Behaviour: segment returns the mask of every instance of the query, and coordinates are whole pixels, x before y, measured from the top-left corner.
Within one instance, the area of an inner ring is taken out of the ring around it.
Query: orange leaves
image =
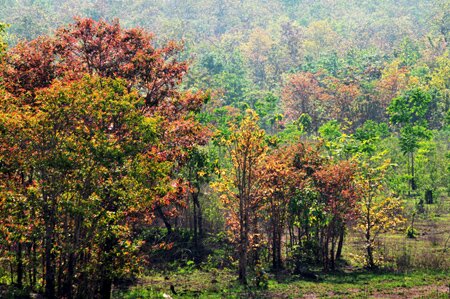
[[[139,29],[123,29],[117,22],[95,21],[88,19],[77,19],[75,23],[57,31],[55,39],[44,37],[21,44],[7,52],[0,68],[0,77],[4,78],[5,91],[0,90],[0,184],[13,194],[10,199],[20,199],[24,202],[9,201],[15,214],[0,218],[7,222],[3,226],[19,236],[12,241],[31,242],[31,236],[25,234],[28,227],[35,239],[46,239],[37,249],[53,268],[54,261],[85,251],[90,253],[86,261],[93,270],[87,274],[89,278],[99,273],[96,269],[109,269],[108,277],[132,273],[136,267],[136,252],[143,242],[136,241],[133,229],[150,223],[159,216],[169,228],[171,219],[179,216],[181,210],[186,208],[188,195],[191,188],[178,174],[187,161],[189,149],[206,143],[210,135],[209,131],[195,119],[208,95],[199,92],[181,92],[177,88],[187,69],[187,63],[176,61],[182,46],[171,41],[159,49],[153,45],[153,35]],[[72,276],[77,277],[84,268],[75,268]],[[0,202],[1,212],[7,211],[2,198]],[[170,249],[173,244],[165,244],[163,248]],[[42,230],[42,223],[48,230]]]
[[[4,80],[6,89],[14,95],[28,95],[27,97],[34,95],[36,90],[50,85],[52,81],[56,76],[55,69],[55,49],[54,40],[48,37],[41,37],[29,42],[22,42],[7,52],[4,61],[1,66],[0,73]]]
[[[399,67],[399,61],[395,61],[387,66],[383,72],[382,78],[377,82],[376,89],[379,95],[377,99],[381,106],[385,109],[388,107],[392,99],[399,95],[400,91],[406,89],[408,82],[408,77],[409,71],[404,67]]]
[[[323,122],[330,119],[336,119],[340,120],[351,119],[354,114],[353,107],[357,99],[361,94],[360,88],[358,84],[345,82],[346,81],[330,76],[326,76],[320,72],[316,73],[303,72],[291,75],[284,86],[282,96],[282,101],[287,119],[295,121],[304,113],[312,117],[312,121],[316,128]]]
[[[267,150],[267,147],[264,141],[265,135],[264,131],[257,125],[258,117],[253,111],[249,110],[244,118],[239,125],[233,124],[230,129],[231,133],[230,137],[221,141],[228,148],[228,152],[232,163],[232,167],[228,172],[224,172],[220,182],[216,183],[215,186],[219,192],[223,192],[221,198],[228,209],[227,222],[231,231],[235,234],[236,238],[240,243],[245,242],[243,246],[247,246],[250,230],[257,229],[249,223],[249,218],[258,218],[258,211],[261,205],[261,198],[257,196],[258,181],[257,170]],[[243,232],[245,226],[247,227],[245,232]],[[239,238],[236,234],[240,234]]]
[[[57,30],[55,39],[44,37],[28,42],[21,43],[7,53],[5,61],[1,68],[1,75],[5,78],[7,89],[15,95],[22,95],[26,93],[33,97],[36,90],[50,85],[55,78],[68,80],[79,79],[86,74],[95,74],[101,77],[122,78],[128,82],[128,86],[138,89],[144,94],[147,106],[152,107],[156,106],[164,99],[169,97],[180,98],[175,88],[181,81],[187,70],[187,64],[183,62],[178,62],[176,57],[182,49],[181,45],[169,41],[165,47],[157,48],[153,46],[153,35],[146,32],[141,29],[122,29],[118,22],[108,23],[103,20],[97,22],[91,19],[77,19],[75,23]]]
[[[356,215],[356,204],[360,197],[360,193],[356,184],[355,179],[357,168],[352,162],[344,161],[333,165],[326,165],[314,173],[314,180],[319,191],[326,205],[326,209],[339,219],[346,220],[352,220]]]
[[[316,74],[306,72],[304,73],[298,73],[291,76],[286,84],[285,84],[282,95],[282,100],[286,115],[289,120],[295,120],[303,113],[307,113],[316,121],[318,117],[317,113],[316,113],[319,103],[325,99],[324,89],[320,85]]]
[[[153,246],[152,245],[152,249],[157,250],[171,250],[173,248],[174,242],[166,243],[167,242],[162,242],[160,243]]]

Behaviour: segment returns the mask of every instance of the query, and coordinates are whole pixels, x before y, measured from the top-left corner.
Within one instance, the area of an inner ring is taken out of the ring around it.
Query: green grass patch
[[[245,288],[237,283],[235,274],[227,270],[211,272],[206,272],[195,270],[189,274],[172,274],[168,276],[156,273],[141,279],[139,285],[127,290],[114,292],[114,298],[128,299],[149,298],[164,298],[162,294],[167,294],[174,298],[297,298],[309,295],[318,297],[347,298],[362,298],[382,294],[394,294],[407,296],[412,292],[426,296],[433,293],[438,296],[444,292],[443,288],[449,284],[450,271],[421,271],[409,273],[358,272],[326,274],[321,275],[321,281],[307,281],[295,276],[289,276],[285,279],[277,280],[272,276],[267,290],[260,290],[253,288]],[[170,289],[170,285],[174,285],[177,295],[173,294]]]

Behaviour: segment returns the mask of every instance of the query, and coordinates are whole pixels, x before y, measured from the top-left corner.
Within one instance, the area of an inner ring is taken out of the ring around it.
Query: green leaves
[[[0,22],[0,58],[2,57],[7,48],[7,44],[5,40],[6,33],[6,29],[10,26],[8,25]]]
[[[205,144],[209,136],[208,131],[197,120],[195,116],[208,96],[202,93],[182,92],[176,89],[187,68],[186,63],[171,59],[180,51],[180,45],[170,42],[163,48],[155,48],[151,43],[153,36],[140,29],[121,29],[118,23],[97,22],[87,19],[77,19],[76,23],[57,31],[58,39],[43,37],[33,41],[21,43],[6,54],[7,59],[0,66],[0,71],[6,90],[1,90],[0,111],[0,213],[7,211],[2,198],[7,192],[25,201],[26,206],[16,206],[7,223],[36,223],[32,230],[35,240],[22,234],[25,241],[34,243],[37,254],[46,260],[46,284],[48,297],[54,297],[55,277],[47,269],[57,269],[62,273],[72,273],[57,287],[64,288],[65,283],[77,291],[80,297],[88,297],[97,292],[99,281],[130,275],[138,268],[136,252],[142,243],[134,234],[135,226],[152,223],[156,208],[165,222],[178,215],[178,209],[183,209],[188,191],[186,183],[176,174],[187,161],[188,152],[196,146]],[[87,281],[83,287],[74,287],[76,278],[86,274]],[[78,257],[85,254],[82,262]],[[90,279],[98,275],[101,279]]]
[[[392,102],[388,108],[388,112],[390,116],[390,119],[393,124],[402,126],[411,125],[426,125],[425,116],[429,108],[429,104],[431,101],[431,96],[427,92],[422,90],[418,88],[406,91],[403,95],[393,99]]]
[[[414,126],[408,125],[401,128],[400,131],[400,146],[404,154],[410,153],[414,151],[419,148],[419,141],[425,139],[430,139],[433,133],[426,128],[422,126]]]
[[[422,139],[427,139],[432,135],[427,129],[427,121],[425,117],[429,109],[429,104],[431,101],[431,96],[426,92],[416,87],[415,89],[409,90],[402,95],[394,99],[388,108],[388,112],[390,115],[390,119],[393,124],[399,126],[400,130],[400,143],[402,151],[406,154],[414,152],[418,147],[418,142]]]

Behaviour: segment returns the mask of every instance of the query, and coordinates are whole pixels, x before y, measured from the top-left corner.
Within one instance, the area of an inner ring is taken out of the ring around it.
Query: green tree
[[[6,34],[6,29],[10,26],[6,24],[0,22],[0,58],[2,57],[4,52],[5,52],[7,48],[7,44],[5,40]]]
[[[399,129],[400,137],[400,147],[403,153],[408,156],[408,174],[410,177],[410,189],[415,190],[418,188],[415,180],[415,170],[414,165],[415,159],[414,155],[419,146],[419,141],[430,137],[431,133],[427,127],[428,123],[425,117],[428,111],[431,98],[428,93],[418,88],[415,88],[407,91],[402,95],[392,100],[392,102],[388,108],[391,123]]]

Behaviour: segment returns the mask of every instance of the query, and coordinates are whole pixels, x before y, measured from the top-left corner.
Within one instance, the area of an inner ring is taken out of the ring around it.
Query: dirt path
[[[425,286],[421,286],[410,288],[396,288],[378,293],[373,294],[368,298],[409,298],[438,298],[436,297],[442,298],[446,298],[445,293],[450,299],[450,286],[442,285],[429,285]]]
[[[385,290],[377,292],[370,294],[365,294],[362,290],[356,289],[352,292],[355,297],[361,298],[361,296],[374,299],[401,299],[424,298],[450,298],[450,286],[442,285],[428,285],[426,286],[421,286],[410,288],[396,288],[389,290]],[[300,298],[309,299],[324,298],[324,296],[319,296],[313,293],[309,293]],[[338,297],[342,298],[342,295],[338,295],[331,292],[325,297],[329,298]]]

